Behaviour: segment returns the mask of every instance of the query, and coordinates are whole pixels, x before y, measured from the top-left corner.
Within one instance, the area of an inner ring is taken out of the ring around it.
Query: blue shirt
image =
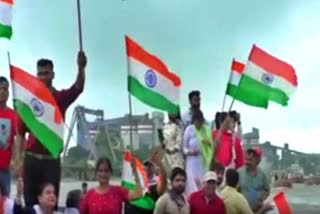
[[[241,192],[248,201],[251,207],[251,208],[255,209],[260,201],[261,201],[263,195],[265,191],[270,191],[270,184],[268,176],[262,169],[258,168],[255,174],[249,174],[249,173],[246,166],[242,167],[238,170],[239,174],[239,184],[240,190]]]

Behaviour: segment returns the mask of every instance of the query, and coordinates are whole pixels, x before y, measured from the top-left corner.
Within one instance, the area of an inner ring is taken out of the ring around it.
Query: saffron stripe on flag
[[[135,166],[139,175],[141,176],[140,179],[141,182],[141,178],[143,183],[140,184],[143,186],[148,187],[148,178],[146,172],[145,172],[143,164],[135,157],[134,157],[130,151],[125,151],[124,156],[124,161],[129,162],[131,167],[131,162],[133,157],[135,160]]]
[[[179,86],[181,85],[181,81],[179,77],[175,74],[169,71],[167,67],[158,57],[151,54],[146,51],[138,44],[129,37],[125,35],[126,45],[127,49],[126,47],[127,56],[135,59],[158,72],[167,78],[170,79],[175,86]]]
[[[55,114],[55,118],[54,118],[56,123],[60,123],[63,122],[63,118],[61,114],[54,98],[47,90],[39,90],[39,88],[44,87],[45,87],[43,83],[30,74],[24,71],[19,68],[12,65],[11,66],[11,70],[14,72],[10,72],[11,79],[17,83],[43,101],[52,105],[56,109]]]
[[[7,3],[12,5],[14,2],[13,0],[0,0],[0,4],[2,2]]]
[[[234,59],[233,60],[231,67],[231,71],[238,72],[236,73],[242,74],[244,72],[245,64],[242,63],[237,61]]]
[[[281,77],[290,82],[292,85],[297,86],[298,83],[297,78],[295,71],[295,70],[292,66],[285,62],[276,58],[255,45],[253,45],[253,47],[249,56],[249,61],[253,62],[253,63],[262,68],[266,71],[273,74]]]

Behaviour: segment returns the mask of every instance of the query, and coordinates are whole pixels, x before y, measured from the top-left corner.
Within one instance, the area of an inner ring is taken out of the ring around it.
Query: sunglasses
[[[50,75],[51,72],[47,71],[41,71],[36,74],[39,76],[45,76]]]

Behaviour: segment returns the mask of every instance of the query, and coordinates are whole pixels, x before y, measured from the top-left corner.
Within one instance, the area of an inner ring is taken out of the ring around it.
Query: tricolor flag
[[[177,113],[179,109],[179,98],[181,82],[180,78],[175,74],[169,71],[167,67],[160,59],[146,51],[138,44],[127,36],[125,37],[126,43],[126,49],[128,64],[128,91],[137,98],[141,101],[150,106],[158,109],[166,111],[170,113]]]
[[[273,199],[273,203],[275,207],[275,212],[276,210],[277,214],[293,214],[292,210],[291,209],[284,193],[282,192],[281,192],[276,195],[275,195]]]
[[[249,105],[259,107],[264,107],[268,106],[268,101],[265,97],[261,97],[257,94],[250,88],[243,88],[242,87],[241,92],[238,87],[243,73],[245,69],[245,64],[242,63],[233,59],[231,66],[231,70],[229,80],[227,87],[226,94],[227,94],[237,100]]]
[[[135,159],[136,168],[139,176],[140,184],[141,184],[144,191],[144,192],[148,191],[148,179],[142,163],[136,158],[132,155],[130,151],[125,151],[123,159],[122,181],[122,186],[125,188],[130,190],[134,190],[136,187],[133,171],[131,163],[132,160]],[[150,210],[154,209],[155,203],[149,196],[145,195],[144,197],[129,202],[132,204],[138,207],[144,208],[145,209]]]
[[[249,58],[242,76],[239,86],[237,96],[246,96],[251,99],[251,102],[257,102],[256,104],[260,106],[264,104],[263,107],[267,108],[268,103],[261,103],[266,100],[270,100],[280,104],[287,107],[290,96],[295,90],[297,88],[298,82],[295,70],[293,67],[285,62],[278,59],[256,46],[254,45],[249,56]]]
[[[12,34],[12,16],[13,0],[0,0],[0,38],[3,37],[9,39],[11,38]]]
[[[63,118],[54,98],[48,88],[40,81],[35,77],[17,67],[11,65],[10,74],[12,85],[14,107],[17,113],[35,137],[41,142],[43,146],[49,150],[53,157],[57,158],[62,150],[63,149],[64,125]]]

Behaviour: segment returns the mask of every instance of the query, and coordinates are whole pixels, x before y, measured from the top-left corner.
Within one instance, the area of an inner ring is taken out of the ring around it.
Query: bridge
[[[320,154],[311,154],[305,153],[290,149],[288,143],[284,144],[284,147],[273,145],[269,142],[263,143],[250,143],[244,144],[244,148],[247,149],[251,147],[256,146],[260,147],[263,152],[265,158],[267,162],[271,164],[271,169],[276,170],[285,170],[289,168],[293,164],[299,164],[303,168],[306,175],[320,173]]]

